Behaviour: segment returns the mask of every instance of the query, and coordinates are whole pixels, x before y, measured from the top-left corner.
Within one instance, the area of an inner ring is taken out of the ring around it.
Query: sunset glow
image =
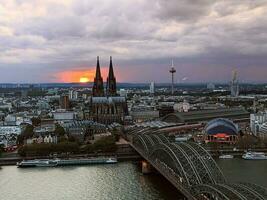
[[[72,70],[60,72],[56,75],[56,79],[60,82],[66,82],[64,83],[73,82],[71,83],[77,82],[75,83],[79,82],[82,83],[91,82],[94,80],[95,72],[95,67],[89,67],[88,66],[89,70]],[[109,70],[105,67],[101,67],[101,71],[103,79],[105,80],[107,76],[107,71]]]

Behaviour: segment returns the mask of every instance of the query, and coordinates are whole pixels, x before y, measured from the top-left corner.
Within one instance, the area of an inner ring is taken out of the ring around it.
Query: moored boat
[[[266,157],[265,153],[261,152],[248,152],[242,155],[243,160],[244,159],[249,160],[267,160],[267,155]]]
[[[233,159],[235,157],[232,155],[220,155],[219,158],[222,159]]]
[[[38,160],[38,162],[36,162],[36,167],[54,167],[58,165],[58,160]]]
[[[28,160],[24,160],[20,162],[17,163],[17,167],[25,168],[28,167],[53,167],[62,166],[77,165],[81,165],[100,164],[112,164],[117,163],[117,159],[114,157],[107,157],[109,158],[101,157],[103,158],[97,158],[79,159],[44,159]]]

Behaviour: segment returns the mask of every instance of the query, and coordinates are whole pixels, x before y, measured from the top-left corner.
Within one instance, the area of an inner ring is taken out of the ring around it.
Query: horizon
[[[14,85],[29,85],[48,84],[77,84],[82,85],[91,84],[95,83],[92,81],[86,82],[82,82],[76,81],[78,82],[12,82],[8,82],[6,83],[0,82],[0,85],[9,85],[7,84]],[[210,81],[212,82],[177,82],[173,84],[177,86],[180,85],[193,85],[197,84],[204,85],[211,83],[217,85],[229,85],[230,83],[230,81],[226,82],[214,82]],[[131,84],[135,85],[139,84],[148,85],[152,82],[117,82],[117,84]],[[239,82],[239,85],[254,84],[258,85],[262,85],[267,84],[267,81],[263,82],[241,82],[243,81]],[[155,85],[170,85],[173,83],[169,82],[154,82]],[[108,82],[104,81],[102,82],[105,84]]]

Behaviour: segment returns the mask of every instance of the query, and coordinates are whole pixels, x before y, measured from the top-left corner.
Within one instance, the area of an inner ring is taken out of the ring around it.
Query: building
[[[127,90],[123,89],[120,89],[119,93],[121,97],[125,97],[126,99],[127,95]]]
[[[136,122],[143,122],[149,120],[151,120],[159,118],[159,111],[157,110],[152,106],[142,105],[138,105],[140,106],[136,106],[132,107],[129,113],[132,118],[133,121]]]
[[[72,90],[70,90],[69,93],[69,99],[73,100],[77,100],[78,98],[78,91]]]
[[[235,69],[233,72],[232,80],[230,85],[231,95],[233,97],[238,97],[239,95],[239,83],[237,77],[237,72]]]
[[[80,142],[85,142],[89,140],[93,140],[95,138],[93,137],[98,137],[98,135],[106,134],[108,132],[106,126],[102,124],[88,120],[84,120],[82,121],[78,121],[68,122],[63,124],[63,127],[69,134],[70,135],[74,137]]]
[[[34,128],[34,134],[37,135],[42,135],[53,134],[55,132],[55,128],[56,128],[54,123],[52,124],[45,124],[47,125],[42,124],[39,126]]]
[[[253,135],[261,137],[266,137],[267,135],[267,112],[259,112],[261,113],[251,114],[250,115],[250,128]]]
[[[208,83],[207,85],[207,89],[210,90],[214,90],[215,88],[215,84],[211,83]]]
[[[168,115],[174,113],[174,102],[164,102],[159,105],[159,110],[158,108],[159,112],[159,117],[163,117]]]
[[[218,118],[208,122],[206,126],[204,132],[205,130],[204,136],[205,134],[205,142],[207,143],[211,142],[226,143],[236,143],[238,140],[238,136],[239,130],[238,126],[231,121],[227,119],[222,118]]]
[[[224,108],[213,110],[201,110],[185,112],[178,112],[169,114],[162,118],[163,121],[177,123],[198,123],[207,122],[210,120],[217,118],[226,118],[230,119],[234,121],[249,121],[249,119],[250,113],[243,108],[241,107],[235,107],[231,108]]]
[[[150,84],[150,94],[152,94],[152,96],[155,92],[155,84],[156,83],[152,82]]]
[[[21,134],[21,128],[18,126],[0,126],[0,135],[5,135],[14,134],[18,135]]]
[[[5,119],[5,125],[10,126],[15,126],[17,121],[17,117],[14,115],[10,114],[6,116]]]
[[[50,108],[50,106],[48,102],[43,100],[39,100],[36,106],[37,106],[39,110],[49,110]]]
[[[72,121],[75,119],[75,113],[71,111],[57,110],[59,111],[56,111],[52,112],[53,118],[56,122],[59,122]]]
[[[89,112],[87,116],[85,116],[86,119],[91,120],[104,124],[110,124],[115,122],[120,123],[124,123],[124,118],[128,113],[128,109],[126,99],[125,97],[121,97],[117,95],[116,80],[115,75],[113,69],[112,57],[110,57],[110,61],[109,70],[106,87],[106,94],[104,91],[103,79],[101,75],[100,65],[99,61],[99,57],[97,57],[96,74],[94,79],[93,90],[93,95],[90,100]]]
[[[21,128],[18,126],[0,126],[0,145],[3,145],[5,149],[6,148],[17,145],[16,144],[17,136],[22,132]]]
[[[174,106],[173,106],[175,111],[182,112],[188,112],[190,108],[190,104],[188,102],[184,101],[184,102],[174,104]]]
[[[37,137],[29,138],[25,140],[25,144],[29,144],[38,143],[36,144],[45,143],[52,143],[57,144],[58,140],[57,136],[49,134],[44,136],[40,135]]]
[[[46,143],[57,143],[57,137],[55,136],[48,135],[44,137],[43,142]]]
[[[8,102],[0,102],[0,110],[6,110],[11,111],[12,107],[12,103]]]
[[[59,101],[59,105],[61,109],[66,109],[66,110],[70,108],[69,96],[65,95],[64,95],[60,97]]]

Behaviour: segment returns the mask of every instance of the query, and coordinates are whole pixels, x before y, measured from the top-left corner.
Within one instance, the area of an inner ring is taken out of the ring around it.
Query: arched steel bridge
[[[168,180],[188,199],[232,200],[267,200],[267,192],[265,188],[251,183],[233,183],[227,182],[221,170],[208,152],[202,147],[196,143],[190,142],[175,143],[170,141],[165,135],[159,134],[146,134],[149,132],[155,132],[149,128],[140,130],[139,134],[137,130],[132,136],[132,147]]]

